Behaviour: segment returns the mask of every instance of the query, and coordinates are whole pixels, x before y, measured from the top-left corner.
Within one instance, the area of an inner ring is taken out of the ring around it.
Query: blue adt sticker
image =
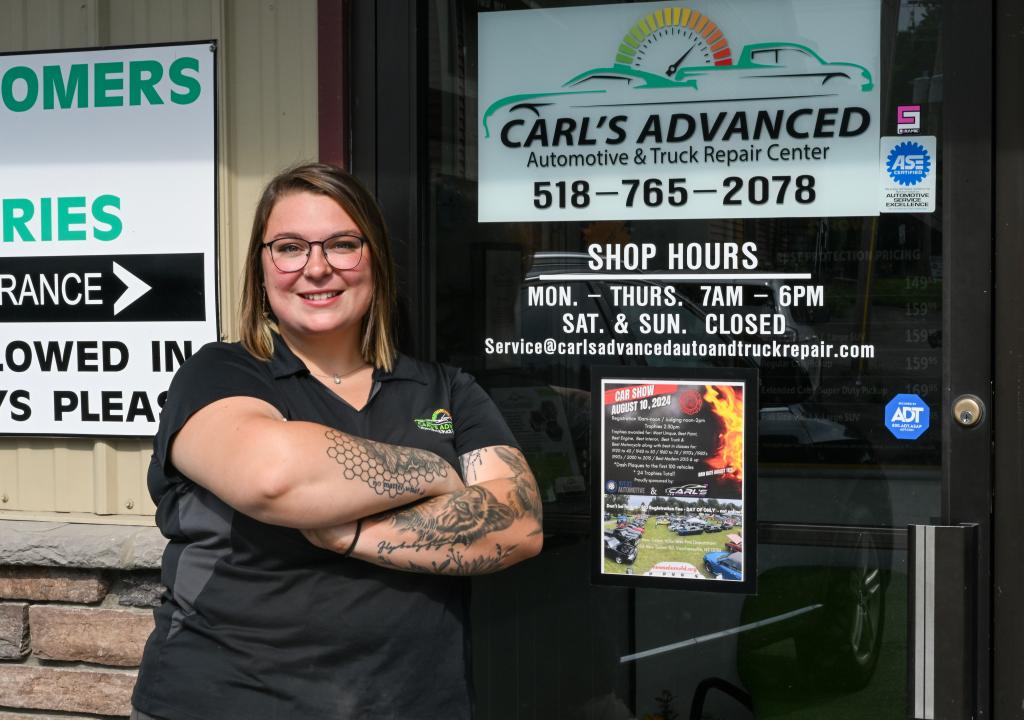
[[[917,439],[927,430],[930,424],[930,409],[917,394],[897,394],[885,407],[885,425],[897,439]]]
[[[918,142],[907,141],[898,144],[890,151],[886,163],[886,170],[893,181],[901,185],[910,186],[919,184],[930,172],[931,162],[930,154],[926,148]]]

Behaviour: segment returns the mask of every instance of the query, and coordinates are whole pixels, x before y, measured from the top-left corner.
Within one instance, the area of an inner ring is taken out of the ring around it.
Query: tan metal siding
[[[0,2],[0,49],[5,52],[93,46],[100,42],[100,35],[98,7],[102,4],[101,0],[87,0],[83,2],[69,2],[65,0],[29,0],[13,1]]]
[[[221,333],[230,340],[237,336],[236,308],[251,216],[263,184],[282,166],[317,158],[316,0],[51,0],[0,0],[0,50],[6,52],[176,42],[213,39],[218,41],[218,102],[219,268]],[[155,510],[146,490],[145,477],[150,458],[151,441],[130,439],[59,439],[0,437],[0,518],[58,518],[79,521],[145,523]]]

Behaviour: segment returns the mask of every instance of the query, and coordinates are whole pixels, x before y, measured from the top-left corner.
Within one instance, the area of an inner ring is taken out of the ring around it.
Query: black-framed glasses
[[[263,243],[263,247],[269,249],[272,260],[277,269],[283,272],[297,272],[302,270],[307,264],[314,245],[319,245],[328,264],[335,270],[349,270],[355,268],[361,261],[363,246],[366,242],[364,238],[356,235],[339,235],[320,241],[309,241],[298,238],[280,238]]]

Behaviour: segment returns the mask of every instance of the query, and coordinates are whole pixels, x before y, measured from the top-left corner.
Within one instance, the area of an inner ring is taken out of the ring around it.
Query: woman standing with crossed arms
[[[536,554],[542,546],[541,504],[533,476],[497,408],[471,377],[455,369],[397,354],[390,334],[395,288],[384,222],[374,199],[350,174],[332,166],[312,164],[285,171],[269,183],[257,207],[245,268],[241,343],[207,345],[186,362],[172,381],[157,436],[148,481],[161,530],[170,540],[163,560],[164,601],[145,652],[133,700],[135,718],[169,720],[308,720],[320,718],[470,718],[464,628],[464,580],[448,576],[497,571]]]

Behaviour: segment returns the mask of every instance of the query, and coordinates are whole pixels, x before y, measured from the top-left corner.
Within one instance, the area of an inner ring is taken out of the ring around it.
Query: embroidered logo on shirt
[[[433,413],[430,419],[414,419],[414,422],[419,429],[426,430],[443,434],[454,434],[454,426],[452,417],[449,411],[443,408],[438,408]]]

